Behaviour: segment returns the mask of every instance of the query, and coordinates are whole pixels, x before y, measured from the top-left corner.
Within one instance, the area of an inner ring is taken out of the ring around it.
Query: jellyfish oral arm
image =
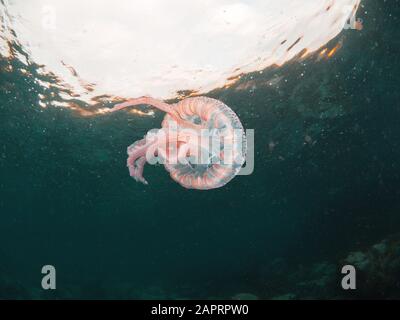
[[[200,129],[204,128],[200,125],[197,125],[183,119],[175,107],[177,105],[173,104],[171,105],[159,100],[149,97],[141,97],[139,98],[131,99],[123,103],[118,104],[108,111],[110,112],[114,112],[130,107],[140,105],[150,105],[168,114],[179,124],[186,127],[193,129]]]
[[[149,105],[153,106],[162,111],[171,115],[175,114],[175,112],[171,105],[168,104],[160,100],[155,99],[150,97],[141,97],[139,98],[131,99],[123,103],[115,105],[113,109],[111,109],[111,112],[113,112],[121,110],[128,107],[139,105]]]
[[[127,160],[127,165],[129,169],[130,176],[134,178],[137,181],[147,185],[148,183],[143,176],[144,167],[146,162],[146,158],[145,156],[148,149],[153,145],[157,143],[153,141],[151,142],[146,142],[146,139],[142,139],[144,140],[139,141],[138,146],[132,149],[128,149],[129,156]]]
[[[140,182],[146,185],[148,185],[148,183],[144,177],[143,176],[144,167],[146,163],[146,158],[143,156],[135,160],[131,157],[128,158],[128,165],[130,176],[136,180],[138,182]]]
[[[164,159],[168,157],[166,148],[170,144],[176,144],[183,143],[187,142],[178,137],[167,135],[167,136],[153,140],[147,141],[147,138],[137,142],[137,145],[132,148],[128,148],[128,155],[127,164],[129,171],[131,177],[137,181],[147,185],[148,183],[143,176],[144,167],[147,161],[148,154],[156,156],[160,153],[163,154]]]

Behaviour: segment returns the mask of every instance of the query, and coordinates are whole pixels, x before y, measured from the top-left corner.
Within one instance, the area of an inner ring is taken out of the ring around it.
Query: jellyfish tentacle
[[[129,170],[130,176],[134,178],[136,181],[141,182],[146,185],[149,183],[144,179],[143,174],[144,166],[146,162],[146,158],[145,156],[148,149],[157,143],[157,141],[153,141],[147,142],[146,139],[141,139],[137,144],[132,147],[128,148],[128,154],[129,156],[127,160],[127,165]]]
[[[130,174],[130,176],[134,178],[137,182],[140,182],[146,185],[148,185],[147,181],[143,176],[144,167],[147,161],[145,157],[143,156],[135,160],[128,160],[128,166]]]
[[[146,163],[147,162],[145,157],[142,157],[138,159],[136,163],[137,167],[137,178],[138,178],[140,182],[144,183],[146,186],[148,183],[143,176],[144,167]]]
[[[165,136],[161,136],[156,139],[151,140],[147,142],[147,138],[141,140],[137,142],[132,146],[128,148],[128,153],[127,166],[129,170],[130,176],[138,182],[148,185],[147,181],[143,175],[144,167],[147,161],[147,153],[157,156],[159,155],[159,152],[164,150],[163,154],[165,158],[171,157],[165,149],[169,143],[186,143],[187,141],[178,136],[179,137],[171,136],[168,132]]]
[[[156,141],[152,141],[148,142],[144,139],[139,142],[141,143],[137,145],[132,148],[128,148],[129,159],[130,158],[134,159],[132,160],[134,161],[143,156],[146,154],[148,148],[152,145],[156,143]]]
[[[108,112],[114,112],[130,107],[138,105],[144,105],[142,104],[150,105],[170,115],[178,124],[195,129],[202,129],[202,125],[198,125],[186,120],[180,115],[179,110],[176,106],[176,104],[169,104],[164,102],[160,100],[149,97],[141,97],[139,98],[131,99],[125,102],[116,105]]]
[[[139,97],[141,98],[130,99],[125,102],[116,105],[109,111],[112,112],[118,111],[120,110],[128,107],[145,104],[153,106],[162,111],[166,113],[170,114],[174,113],[174,110],[171,105],[159,100],[149,97]]]

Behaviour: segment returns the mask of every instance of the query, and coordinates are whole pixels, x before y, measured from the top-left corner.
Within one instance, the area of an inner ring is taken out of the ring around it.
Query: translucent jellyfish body
[[[136,142],[128,148],[128,157],[127,164],[131,176],[144,184],[148,183],[143,176],[144,167],[146,163],[162,163],[170,174],[171,178],[184,187],[190,189],[206,190],[222,187],[234,178],[240,171],[245,160],[247,145],[243,127],[237,115],[226,105],[220,101],[210,98],[204,97],[188,98],[176,104],[170,104],[148,97],[142,97],[117,105],[109,111],[114,112],[134,105],[145,104],[151,105],[167,113],[162,123],[162,128],[158,130],[151,130],[143,139]]]

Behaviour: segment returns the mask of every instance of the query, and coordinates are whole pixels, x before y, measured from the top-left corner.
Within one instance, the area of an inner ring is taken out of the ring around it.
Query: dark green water
[[[251,176],[238,176],[224,188],[206,192],[186,190],[172,181],[163,167],[145,167],[149,187],[139,184],[129,177],[126,167],[126,147],[160,124],[163,114],[157,113],[155,118],[142,118],[122,113],[110,116],[83,118],[66,109],[43,109],[38,106],[37,93],[44,91],[33,82],[34,78],[18,73],[18,61],[11,61],[15,71],[7,72],[4,68],[9,62],[2,59],[0,65],[0,298],[228,298],[246,291],[265,299],[290,293],[297,298],[334,298],[341,295],[334,280],[313,287],[314,277],[336,279],[340,264],[351,251],[365,251],[374,244],[400,232],[400,158],[399,52],[399,1],[370,1],[364,1],[359,14],[364,20],[365,29],[360,32],[347,30],[327,46],[332,47],[342,41],[343,47],[330,59],[318,60],[318,53],[302,62],[294,61],[281,68],[271,68],[260,74],[247,76],[237,85],[227,90],[212,92],[210,96],[222,100],[237,113],[245,127],[255,129],[256,148],[255,171]],[[57,292],[42,292],[40,268],[46,263],[57,268]],[[370,297],[400,297],[399,285],[392,282],[377,292],[367,286],[362,295]],[[271,80],[280,78],[279,85],[267,85]]]

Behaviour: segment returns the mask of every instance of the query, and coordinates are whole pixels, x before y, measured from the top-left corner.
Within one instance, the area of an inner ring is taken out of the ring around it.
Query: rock
[[[360,251],[356,251],[358,252],[352,252],[347,256],[348,257],[344,260],[348,263],[355,266],[356,267],[360,270],[365,270],[369,267],[370,263],[370,262],[366,254]]]
[[[292,293],[287,293],[287,294],[276,296],[270,299],[273,300],[294,300],[296,299],[296,295]]]
[[[259,300],[259,299],[256,295],[249,293],[239,293],[232,297],[232,300]]]

